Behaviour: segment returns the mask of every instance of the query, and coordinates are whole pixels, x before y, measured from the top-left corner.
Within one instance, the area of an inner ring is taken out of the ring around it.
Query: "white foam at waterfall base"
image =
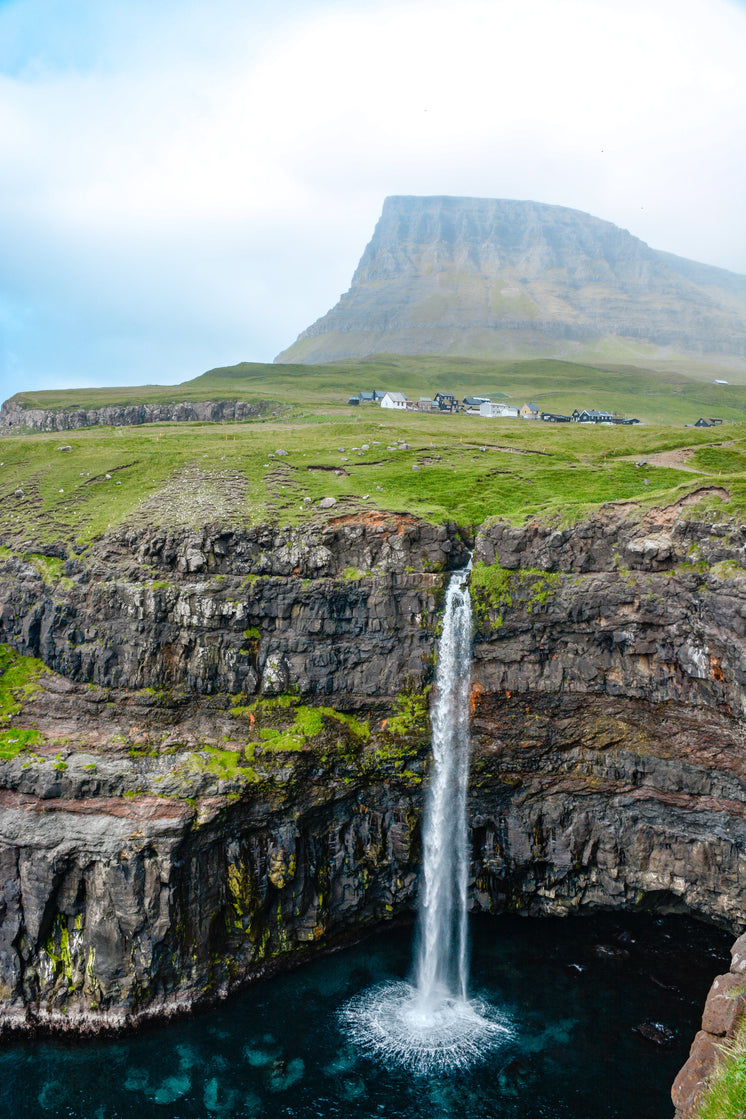
[[[470,742],[469,725],[469,702],[472,632],[470,595],[465,585],[467,571],[454,573],[447,589],[443,629],[439,644],[433,717],[433,764],[423,829],[423,869],[418,916],[418,946],[415,983],[391,982],[378,985],[354,997],[340,1010],[340,1022],[356,1046],[376,1059],[420,1074],[465,1068],[485,1056],[512,1033],[508,1024],[489,1004],[468,997],[467,889],[469,860],[466,815]]]
[[[424,1003],[417,988],[406,982],[388,982],[373,987],[352,998],[340,1011],[340,1021],[355,1046],[369,1056],[387,1065],[402,1067],[420,1075],[464,1069],[481,1060],[512,1035],[511,1027],[490,1005],[480,1000],[454,997],[446,993],[434,1002]]]

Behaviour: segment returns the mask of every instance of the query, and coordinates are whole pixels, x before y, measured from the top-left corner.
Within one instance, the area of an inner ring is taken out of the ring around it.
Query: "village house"
[[[380,402],[380,406],[384,408],[402,410],[406,410],[407,406],[407,398],[403,393],[397,392],[385,392]]]
[[[453,394],[440,392],[436,392],[434,399],[440,410],[444,412],[456,412],[458,409],[458,402]]]
[[[428,413],[439,412],[440,408],[436,402],[430,398],[420,397],[414,406],[415,410]]]
[[[555,423],[562,423],[571,422],[571,417],[567,415],[545,412],[541,412],[541,421]]]
[[[519,418],[519,407],[499,402],[486,401],[481,404],[479,410],[480,416],[490,418]]]
[[[540,420],[540,410],[534,403],[524,403],[520,409],[520,416],[522,419],[533,420]]]
[[[577,408],[572,412],[571,421],[579,423],[613,423],[613,416],[609,412],[592,409],[584,409],[580,412]]]

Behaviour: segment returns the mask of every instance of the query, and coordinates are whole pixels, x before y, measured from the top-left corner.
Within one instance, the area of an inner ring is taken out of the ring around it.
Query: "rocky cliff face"
[[[382,214],[353,278],[351,288],[331,311],[301,334],[296,342],[275,359],[281,362],[320,362],[384,352],[535,356],[657,359],[677,353],[710,357],[741,368],[746,358],[746,278],[653,250],[626,231],[590,215],[562,207],[517,201],[446,197],[392,197],[385,200]]]
[[[269,528],[232,532],[210,527],[198,532],[122,528],[95,545],[88,557],[66,560],[53,587],[46,585],[34,560],[8,559],[0,591],[0,628],[20,651],[42,657],[46,664],[73,679],[120,687],[186,688],[199,694],[266,691],[269,673],[282,691],[290,686],[303,696],[395,696],[407,679],[421,679],[423,660],[431,661],[441,578],[434,574],[466,562],[467,550],[454,525],[433,527],[406,516],[373,515],[333,518],[324,525],[299,532]]]
[[[422,785],[429,761],[426,707],[447,570],[463,564],[467,547],[453,524],[436,528],[408,516],[337,517],[312,530],[176,533],[126,527],[102,539],[89,552],[52,563],[5,553],[0,574],[0,635],[18,653],[44,662],[13,661],[0,745],[0,977],[5,1025],[98,1030],[180,1010],[220,995],[253,976],[411,910],[416,894]],[[738,933],[746,926],[746,764],[744,757],[746,590],[746,528],[704,509],[722,496],[713,491],[646,514],[631,505],[610,506],[574,527],[487,525],[476,536],[471,590],[476,608],[471,801],[472,906],[489,912],[566,913],[617,906],[688,912]]]
[[[270,402],[248,403],[243,401],[187,402],[175,404],[141,404],[82,409],[43,409],[23,408],[10,398],[0,406],[0,433],[31,431],[67,431],[96,425],[127,426],[171,422],[202,422],[241,421],[267,414],[278,414],[285,409],[282,405]]]

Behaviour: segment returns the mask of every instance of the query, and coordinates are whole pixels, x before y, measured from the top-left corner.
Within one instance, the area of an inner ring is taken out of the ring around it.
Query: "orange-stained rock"
[[[479,705],[482,696],[485,694],[486,690],[483,685],[474,682],[471,687],[469,698],[470,710],[471,714],[474,715]]]

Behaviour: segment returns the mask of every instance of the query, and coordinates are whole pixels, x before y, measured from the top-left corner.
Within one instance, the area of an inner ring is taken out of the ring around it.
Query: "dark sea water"
[[[511,1026],[511,1033],[485,1060],[467,1071],[424,1077],[378,1064],[356,1051],[339,1027],[338,1011],[353,994],[374,983],[408,977],[412,956],[412,931],[392,930],[252,988],[211,1012],[121,1041],[71,1043],[43,1042],[6,1045],[0,1053],[0,1118],[61,1117],[80,1119],[166,1119],[255,1117],[433,1119],[671,1119],[670,1087],[699,1025],[704,999],[713,977],[728,967],[731,937],[685,918],[600,915],[568,919],[481,918],[472,920],[472,992],[495,1004]],[[638,1032],[659,1033],[649,1023],[657,1023],[674,1036],[662,1046]]]

